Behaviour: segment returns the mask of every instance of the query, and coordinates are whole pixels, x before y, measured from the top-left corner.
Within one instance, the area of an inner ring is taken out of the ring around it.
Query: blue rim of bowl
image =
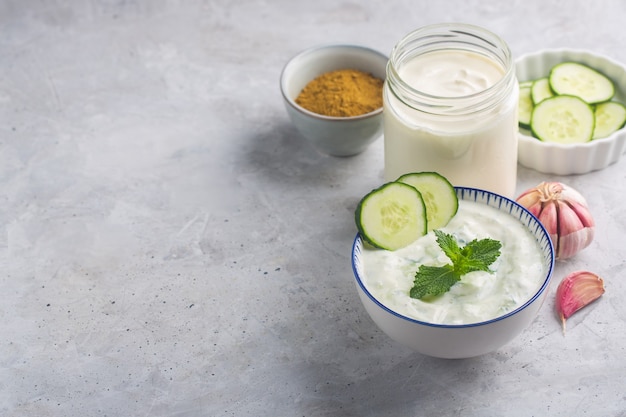
[[[286,63],[281,72],[280,77],[280,88],[282,96],[292,108],[299,112],[311,117],[323,120],[336,121],[340,122],[345,121],[345,122],[368,118],[382,113],[383,109],[382,106],[373,111],[355,116],[345,117],[327,116],[310,111],[300,106],[290,97],[285,93],[284,82],[284,74],[292,62],[304,55],[313,53],[325,49],[346,48],[362,50],[388,60],[388,56],[374,49],[364,46],[348,44],[333,44],[331,45],[324,45],[312,47],[302,51],[294,56]]]
[[[515,201],[501,195],[485,190],[468,187],[454,187],[457,193],[466,194],[474,194],[474,200],[476,202],[478,194],[486,195],[486,199],[485,204],[489,205],[491,199],[500,201],[497,206],[492,206],[500,209],[503,204],[509,206],[509,215],[513,208],[522,212],[526,215],[527,221],[526,226],[530,227],[532,224],[535,229],[534,235],[540,230],[543,237],[547,240],[549,251],[549,267],[543,282],[541,286],[531,298],[515,309],[501,316],[488,320],[479,322],[463,324],[444,324],[432,323],[419,320],[403,315],[387,307],[379,301],[370,293],[362,281],[354,261],[356,260],[358,250],[360,252],[358,245],[361,241],[361,248],[364,241],[358,232],[352,244],[352,256],[351,263],[354,276],[359,286],[368,297],[376,304],[385,311],[397,317],[407,321],[426,326],[445,329],[458,328],[469,328],[482,326],[503,320],[520,312],[534,302],[548,287],[552,277],[555,262],[553,245],[549,235],[545,228],[537,218],[524,207]],[[521,216],[518,220],[522,221]]]

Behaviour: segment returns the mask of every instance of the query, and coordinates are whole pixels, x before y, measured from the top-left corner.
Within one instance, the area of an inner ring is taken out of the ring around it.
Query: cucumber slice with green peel
[[[531,95],[532,101],[535,105],[539,103],[545,99],[554,96],[554,93],[551,88],[549,80],[546,76],[546,78],[541,78],[534,81],[531,87]]]
[[[572,62],[565,62],[556,65],[550,70],[549,79],[550,86],[555,93],[561,95],[572,95],[580,98],[589,104],[593,104],[608,101],[615,95],[615,88],[613,82],[603,74],[583,64]]]
[[[595,106],[594,114],[595,118],[595,126],[593,135],[593,139],[605,138],[623,127],[626,123],[626,108],[623,104],[612,101],[601,103]]]
[[[452,184],[443,176],[435,172],[420,172],[406,174],[398,178],[397,181],[414,187],[421,193],[426,209],[427,227],[428,231],[434,230],[446,226],[458,210],[458,198],[455,190]]]
[[[389,250],[396,250],[408,245],[427,233],[427,224],[426,209],[423,198],[417,189],[409,185],[398,182],[391,182],[383,185],[364,196],[358,205],[355,214],[357,227],[362,238],[374,247]]]
[[[519,125],[524,128],[529,128],[530,124],[533,107],[533,102],[531,96],[531,89],[530,85],[525,87],[520,87],[519,93],[518,114]]]
[[[543,141],[566,144],[581,143],[587,142],[591,140],[593,134],[595,123],[594,111],[590,105],[578,97],[565,95],[559,95],[544,100],[535,106],[532,113],[531,124],[531,129],[534,136]]]
[[[534,80],[530,80],[526,81],[523,81],[519,82],[519,86],[520,90],[522,88],[531,87]]]

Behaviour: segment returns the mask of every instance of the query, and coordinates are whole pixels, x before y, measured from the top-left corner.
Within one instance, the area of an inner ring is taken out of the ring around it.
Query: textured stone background
[[[0,4],[0,256],[0,414],[4,416],[494,416],[626,416],[626,316],[623,243],[626,230],[624,199],[625,161],[587,175],[558,178],[519,168],[518,192],[545,179],[561,179],[587,195],[599,226],[594,244],[574,259],[556,266],[555,280],[576,269],[590,269],[605,277],[608,291],[602,300],[572,318],[565,338],[555,317],[552,294],[529,330],[498,352],[474,359],[451,361],[424,357],[397,345],[378,330],[359,304],[348,259],[354,233],[353,210],[362,195],[382,182],[382,138],[356,158],[333,158],[317,154],[296,132],[286,117],[277,83],[283,64],[299,50],[324,43],[357,43],[388,52],[405,33],[426,24],[453,21],[479,24],[503,36],[516,56],[547,47],[574,47],[594,50],[626,63],[626,3],[618,1],[326,1],[54,0],[3,0]]]

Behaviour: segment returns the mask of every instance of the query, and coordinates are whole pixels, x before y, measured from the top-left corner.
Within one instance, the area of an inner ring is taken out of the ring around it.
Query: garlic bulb
[[[556,255],[556,259],[560,260],[570,258],[589,245],[593,241],[595,223],[590,213],[586,200],[578,191],[560,182],[542,182],[537,186],[525,191],[517,198],[517,202],[528,209],[532,214],[536,216],[546,229],[552,240]]]
[[[565,327],[566,319],[579,310],[597,299],[604,294],[605,290],[603,280],[596,274],[586,271],[578,271],[570,274],[561,281],[556,292],[556,306],[557,312],[562,323],[563,331],[565,333]]]

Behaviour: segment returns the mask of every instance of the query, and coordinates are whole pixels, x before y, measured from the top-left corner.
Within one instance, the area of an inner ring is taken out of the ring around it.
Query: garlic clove
[[[584,213],[578,214],[582,211],[577,212],[569,205],[560,200],[557,205],[558,215],[558,235],[556,243],[556,257],[559,259],[566,259],[571,257],[589,245],[593,239],[595,229],[584,224],[593,224],[593,220],[589,221],[584,218],[591,218]]]
[[[576,202],[571,200],[567,202],[568,207],[574,212],[581,222],[584,227],[595,227],[595,222],[593,218],[589,212],[586,202]]]
[[[542,211],[536,216],[542,224],[550,236],[552,240],[555,250],[558,254],[557,247],[558,249],[558,217],[557,206],[554,204],[546,204]]]
[[[537,218],[541,212],[543,208],[543,203],[540,197],[539,191],[534,188],[525,191],[518,197],[516,201],[527,209]]]
[[[562,324],[563,331],[565,334],[566,320],[576,312],[597,299],[605,293],[604,283],[602,278],[595,274],[587,271],[577,271],[568,275],[562,280],[557,288],[556,295],[556,309]]]
[[[544,203],[538,199],[534,199],[536,201],[527,203],[527,205],[523,204],[535,217],[539,218],[541,214],[544,209]]]

